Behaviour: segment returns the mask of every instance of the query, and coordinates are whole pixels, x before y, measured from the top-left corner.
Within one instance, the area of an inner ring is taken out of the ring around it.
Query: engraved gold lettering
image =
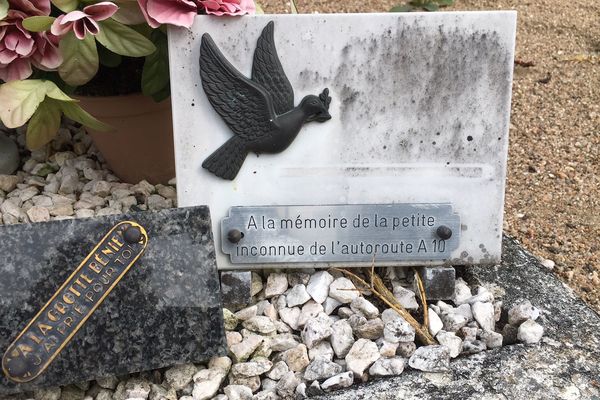
[[[59,319],[59,317],[54,314],[54,309],[53,311],[52,309],[48,311],[47,314],[48,319],[53,322],[57,322]]]
[[[38,324],[38,328],[42,334],[42,335],[46,336],[48,331],[52,330],[54,328],[51,326],[46,324],[40,323]]]
[[[94,255],[94,259],[103,266],[106,266],[108,264],[109,260],[104,259],[100,256],[102,255],[97,253]]]
[[[80,278],[81,278],[89,284],[91,284],[93,281],[93,279],[91,279],[86,275],[82,273],[80,276]],[[82,287],[84,288],[88,287],[86,286]]]
[[[75,304],[73,308],[73,310],[79,314],[84,314],[87,310],[87,309],[84,305],[80,304]]]
[[[34,318],[7,349],[2,359],[2,371],[13,382],[22,383],[31,381],[41,374],[62,350],[113,288],[123,277],[141,255],[147,244],[147,236],[143,227],[133,222],[126,221],[117,225],[109,232],[105,236],[85,258]],[[129,245],[123,238],[123,231],[133,226],[141,231],[143,237],[138,241]]]
[[[101,265],[100,267],[96,262],[92,262],[89,264],[89,268],[93,271],[99,274],[102,269]]]
[[[66,311],[66,306],[61,302],[57,302],[54,307],[59,313],[64,315]]]
[[[42,340],[34,334],[32,333],[34,332],[29,332],[28,335],[29,338],[38,344],[41,344]]]
[[[65,303],[69,305],[73,304],[75,300],[75,298],[72,293],[67,292],[65,293],[64,293],[62,298]],[[71,289],[70,287],[69,291]]]

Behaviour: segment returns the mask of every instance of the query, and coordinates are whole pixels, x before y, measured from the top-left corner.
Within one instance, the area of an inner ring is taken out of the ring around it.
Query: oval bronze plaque
[[[146,231],[141,225],[131,221],[125,221],[116,225],[109,231],[16,338],[7,349],[2,359],[2,368],[6,376],[14,382],[21,383],[32,381],[47,368],[142,254],[147,246],[148,238]]]

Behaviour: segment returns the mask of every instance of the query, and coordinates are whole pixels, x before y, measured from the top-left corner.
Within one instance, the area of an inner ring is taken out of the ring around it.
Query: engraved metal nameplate
[[[148,237],[144,228],[135,222],[125,221],[116,225],[109,231],[43,307],[7,349],[2,359],[2,368],[5,374],[10,380],[20,383],[32,381],[42,373],[56,357],[143,253],[147,245]]]
[[[369,262],[373,260],[394,262],[444,260],[450,259],[452,252],[458,248],[460,232],[460,217],[453,212],[451,204],[370,204],[364,205],[273,206],[231,207],[228,216],[221,221],[221,240],[223,252],[229,255],[232,263],[257,263]]]

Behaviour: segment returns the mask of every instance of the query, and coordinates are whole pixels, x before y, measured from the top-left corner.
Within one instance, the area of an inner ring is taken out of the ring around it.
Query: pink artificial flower
[[[152,28],[156,28],[163,24],[169,24],[190,28],[194,19],[198,12],[196,3],[191,0],[138,0],[139,5],[148,23]]]
[[[55,70],[62,62],[62,57],[58,49],[58,37],[44,32],[36,33],[27,31],[22,24],[23,19],[32,16],[41,16],[50,14],[50,2],[45,0],[10,0],[8,14],[0,23],[0,79],[6,82],[14,80],[20,80],[28,78],[32,73],[32,65],[39,69],[46,70]]]
[[[226,15],[234,16],[232,15],[255,14],[255,5],[253,0],[198,0],[199,5],[205,10],[206,14],[210,14],[219,16]]]
[[[207,14],[220,15],[234,15],[253,14],[255,11],[255,5],[253,0],[137,0],[147,22],[152,28],[156,28],[162,24],[169,24],[189,28],[193,24],[195,16],[203,11]]]
[[[26,13],[27,17],[32,16],[49,16],[51,8],[50,4],[50,0],[9,0],[9,9]]]
[[[102,21],[111,17],[118,10],[118,6],[111,2],[101,2],[87,6],[82,11],[76,10],[60,16],[56,18],[51,27],[51,31],[53,35],[61,36],[72,30],[74,31],[76,37],[82,41],[87,33],[94,35],[98,34],[100,28],[97,21]]]

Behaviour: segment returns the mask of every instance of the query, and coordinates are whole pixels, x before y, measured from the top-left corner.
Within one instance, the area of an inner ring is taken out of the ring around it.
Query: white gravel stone
[[[222,370],[226,372],[227,373],[230,369],[232,364],[232,360],[228,357],[227,356],[224,356],[220,357],[214,357],[210,359],[208,366],[208,368],[217,368]]]
[[[376,342],[379,348],[379,351],[382,357],[387,358],[391,358],[395,356],[399,343],[395,343],[389,342],[382,338],[379,338]]]
[[[284,361],[280,361],[273,365],[273,366],[269,372],[265,375],[269,378],[276,381],[280,379],[289,371],[289,369],[287,365]]]
[[[305,285],[299,284],[290,289],[286,296],[287,305],[289,308],[302,305],[307,302],[312,297],[307,293]]]
[[[273,322],[269,317],[263,316],[255,316],[245,321],[242,324],[246,329],[263,334],[269,334],[275,332],[276,328]]]
[[[214,368],[210,369],[206,369],[198,371],[193,377],[194,384],[193,388],[192,397],[196,400],[207,400],[212,398],[218,391],[227,374],[226,372],[219,368]]]
[[[331,339],[330,339],[332,347],[336,356],[340,358],[344,358],[348,353],[352,347],[355,341],[353,335],[352,327],[347,320],[339,320],[334,323],[331,328],[332,328]]]
[[[243,309],[236,312],[235,315],[236,316],[238,320],[245,321],[256,316],[257,316],[258,309],[257,305],[252,305],[254,306],[247,307]]]
[[[249,388],[253,394],[260,389],[261,384],[261,380],[259,376],[247,377],[230,374],[228,376],[228,383],[231,385],[241,385]]]
[[[192,380],[194,376],[198,371],[198,368],[192,364],[183,364],[181,365],[175,366],[165,371],[164,378],[171,388],[176,390],[180,390],[187,386]]]
[[[483,331],[480,336],[480,339],[486,344],[486,348],[491,349],[498,348],[502,347],[503,339],[503,338],[502,334],[492,331]]]
[[[109,195],[111,190],[112,184],[106,181],[92,181],[91,191],[90,189],[91,194],[96,195],[101,197],[105,197]]]
[[[407,359],[411,357],[414,353],[416,350],[416,346],[415,342],[410,341],[412,342],[406,342],[398,343],[398,347],[396,353],[398,355],[402,357]]]
[[[325,359],[330,361],[333,360],[334,352],[332,347],[329,341],[324,340],[311,347],[308,352],[309,358],[311,361],[317,358]]]
[[[307,367],[304,373],[304,378],[308,381],[319,380],[323,380],[329,378],[342,372],[343,371],[343,367],[331,361],[321,358],[317,358],[310,363]]]
[[[154,195],[150,195],[147,199],[147,205],[150,210],[158,210],[167,209],[171,207],[171,201],[168,200],[157,194],[152,194]]]
[[[462,304],[454,309],[453,312],[457,314],[463,315],[467,320],[467,322],[470,322],[474,320],[474,317],[472,311],[472,306],[468,304]]]
[[[439,343],[441,345],[445,346],[449,349],[449,353],[451,358],[455,358],[461,354],[463,345],[462,344],[462,339],[452,332],[448,332],[442,330],[442,331],[438,332],[435,337]]]
[[[270,348],[274,351],[279,352],[287,350],[296,347],[299,343],[292,334],[282,333],[284,334],[278,334],[270,338]]]
[[[414,354],[409,358],[409,364],[412,368],[426,372],[443,372],[449,370],[450,356],[450,351],[446,346],[436,345],[429,346],[424,346],[417,348]]]
[[[546,268],[550,270],[554,269],[555,265],[555,263],[553,260],[549,259],[543,259],[541,262],[542,265]]]
[[[333,276],[326,271],[320,271],[313,274],[310,278],[307,285],[307,291],[312,298],[318,303],[321,304],[325,302],[328,296],[329,292],[329,286],[334,280]]]
[[[265,358],[257,357],[259,358],[253,358],[252,361],[241,363],[234,364],[231,369],[231,374],[238,376],[249,377],[258,376],[271,370],[273,363],[269,360]]]
[[[312,348],[320,341],[330,337],[332,333],[331,322],[328,316],[323,313],[318,316],[314,318],[309,320],[305,325],[303,330],[301,334],[302,340],[308,348]]]
[[[348,371],[337,375],[328,379],[321,384],[321,388],[325,391],[332,391],[348,387],[352,385],[354,380],[354,375],[352,371]]]
[[[395,376],[400,375],[403,371],[406,364],[407,360],[401,357],[396,357],[392,358],[384,358],[377,360],[370,368],[368,373],[372,376]]]
[[[508,321],[510,325],[519,326],[523,322],[529,319],[536,321],[540,314],[540,310],[533,306],[529,300],[523,300],[512,307],[508,312]]]
[[[307,386],[305,382],[302,382],[297,386],[295,390],[295,394],[296,398],[300,399],[304,399],[308,397],[306,393],[306,388]]]
[[[272,379],[268,378],[263,378],[261,381],[261,388],[265,391],[275,391],[278,382]]]
[[[27,215],[29,218],[31,222],[45,222],[50,220],[50,214],[47,208],[46,208],[39,206],[34,206],[28,209],[27,211]]]
[[[16,188],[17,184],[19,181],[19,177],[15,175],[0,175],[0,190],[6,192],[10,192]]]
[[[441,319],[443,323],[443,330],[450,332],[455,332],[466,325],[468,323],[467,318],[463,315],[451,312],[442,314]]]
[[[353,283],[347,278],[343,277],[339,277],[332,282],[329,288],[329,296],[344,304],[350,303],[353,299],[360,296],[360,294]]]
[[[248,387],[240,385],[229,385],[224,388],[224,392],[228,399],[229,400],[251,400],[253,396],[252,390]]]
[[[379,309],[366,299],[362,297],[357,297],[352,300],[350,304],[351,309],[356,313],[360,313],[368,319],[372,319],[379,316]]]
[[[268,275],[265,291],[265,297],[268,298],[283,294],[288,288],[288,282],[287,275],[283,273],[272,273]]]
[[[381,337],[384,333],[384,325],[383,321],[379,318],[368,320],[364,323],[357,326],[354,330],[355,335],[359,338],[363,338],[368,339],[375,340]]]
[[[428,312],[429,320],[429,330],[432,336],[436,337],[435,336],[443,327],[443,323],[442,321],[436,312],[430,307],[429,308],[429,314]]]
[[[279,310],[279,315],[280,319],[292,328],[292,329],[297,330],[299,326],[298,324],[300,315],[301,315],[301,310],[297,306],[292,308],[283,308]]]
[[[477,290],[477,294],[466,300],[466,303],[471,304],[471,305],[477,302],[487,303],[491,303],[494,301],[494,297],[492,293],[486,288],[482,286],[480,286]]]
[[[308,357],[307,348],[304,344],[300,344],[294,348],[281,353],[282,360],[285,361],[291,371],[296,372],[302,371],[310,362]]]
[[[324,309],[322,305],[318,303],[313,300],[309,300],[306,304],[303,305],[301,311],[297,324],[298,327],[303,327],[308,320],[315,318],[319,314],[324,312]]]
[[[417,302],[416,297],[414,292],[404,287],[399,284],[393,285],[393,292],[394,296],[403,307],[408,310],[416,310],[419,308],[419,304]]]
[[[323,302],[324,311],[327,315],[331,315],[342,303],[330,297],[327,297],[324,303]]]
[[[494,331],[495,321],[494,306],[490,303],[474,302],[471,307],[474,318],[482,329],[489,331]]]
[[[378,347],[373,341],[366,339],[358,339],[353,345],[345,358],[347,370],[351,371],[357,376],[362,376],[365,370],[371,366],[375,361],[381,357]]]
[[[406,342],[413,341],[415,337],[415,330],[408,322],[398,315],[398,317],[390,320],[384,324],[383,337],[388,341],[393,343]]]
[[[538,343],[541,339],[544,332],[544,328],[533,320],[529,319],[520,324],[518,329],[517,338],[520,341],[526,344],[533,344]]]
[[[263,338],[259,335],[250,335],[241,342],[230,347],[230,351],[234,356],[236,362],[242,362],[246,361],[259,346],[263,342]]]
[[[279,381],[276,386],[276,393],[284,399],[291,399],[294,393],[296,388],[300,383],[300,381],[292,371],[287,372]]]

